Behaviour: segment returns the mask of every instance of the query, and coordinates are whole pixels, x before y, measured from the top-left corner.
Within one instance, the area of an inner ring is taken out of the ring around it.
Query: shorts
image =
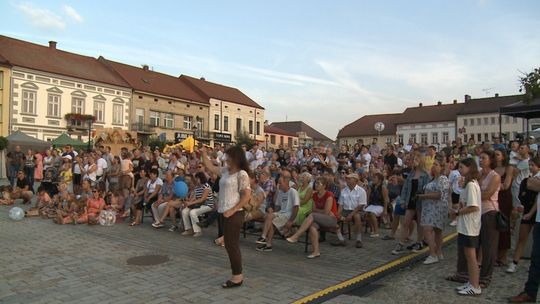
[[[326,214],[318,213],[312,213],[313,220],[312,227],[314,227],[317,229],[324,228],[328,228],[332,230],[337,228],[337,220],[335,216]]]
[[[409,201],[409,203],[407,205],[407,210],[421,210],[421,201],[416,199],[411,198]]]
[[[536,212],[532,215],[531,219],[527,220],[522,219],[520,222],[521,224],[525,224],[533,226],[536,224]],[[522,213],[525,214],[529,212],[527,212]]]
[[[277,212],[279,213],[274,213],[274,216],[272,222],[275,227],[279,230],[283,230],[281,229],[286,225],[290,218],[290,215],[283,213],[281,213]]]
[[[369,205],[368,207],[363,210],[367,213],[372,213],[376,215],[377,217],[381,216],[384,210],[384,207],[379,205]]]
[[[455,193],[456,192],[452,192],[451,196],[451,200],[453,205],[459,204],[459,199],[460,195]]]
[[[395,207],[394,209],[394,213],[395,215],[404,216],[406,212],[406,206],[404,209],[401,204],[397,199],[396,201]]]
[[[479,248],[480,238],[479,236],[469,236],[461,234],[458,234],[457,243],[458,241],[458,246],[462,247],[471,248]]]

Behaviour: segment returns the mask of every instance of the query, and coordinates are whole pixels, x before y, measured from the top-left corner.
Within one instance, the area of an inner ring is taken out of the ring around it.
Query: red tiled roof
[[[508,96],[501,96],[482,98],[469,99],[464,105],[462,110],[457,114],[462,115],[485,113],[498,113],[500,108],[513,104],[522,100],[524,95],[510,95]]]
[[[101,64],[93,57],[84,56],[41,45],[36,44],[4,36],[0,35],[0,55],[6,59],[11,66],[16,66],[82,79],[124,87],[130,86],[121,78]]]
[[[455,121],[459,112],[463,109],[464,103],[452,103],[450,104],[430,105],[426,105],[415,107],[410,107],[405,110],[398,121],[396,123],[397,125],[402,124],[423,123],[436,122],[451,121]]]
[[[255,108],[264,109],[263,107],[243,93],[238,89],[214,83],[201,79],[199,79],[185,75],[181,75],[179,78],[194,89],[207,98],[208,102],[210,98],[212,98],[235,103]]]
[[[396,123],[400,118],[402,114],[400,113],[396,113],[394,114],[386,114],[368,115],[364,116],[357,120],[343,127],[338,133],[337,137],[352,137],[373,136],[377,136],[379,133],[375,130],[374,125],[378,122],[382,122],[385,126],[384,130],[379,134],[384,135],[396,135]]]
[[[205,104],[208,104],[208,100],[203,97],[190,87],[176,77],[150,70],[112,61],[100,56],[97,60],[112,71],[115,72],[129,84],[133,88],[138,91],[146,92],[155,94],[162,95]]]
[[[298,135],[294,133],[283,130],[274,126],[269,125],[264,127],[264,132],[266,133],[284,135],[294,137],[298,137]]]
[[[304,132],[310,137],[316,140],[321,141],[328,141],[332,142],[334,141],[324,135],[305,123],[301,121],[291,121],[289,122],[274,122],[270,125],[292,133],[298,134],[296,133],[300,132]]]

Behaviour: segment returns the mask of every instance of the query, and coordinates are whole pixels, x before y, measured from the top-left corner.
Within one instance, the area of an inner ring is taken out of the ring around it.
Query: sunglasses
[[[98,193],[98,191],[97,190],[93,190],[92,193]]]

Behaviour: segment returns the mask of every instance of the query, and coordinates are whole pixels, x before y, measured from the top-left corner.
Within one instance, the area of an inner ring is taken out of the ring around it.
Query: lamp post
[[[93,119],[89,119],[87,120],[88,128],[88,148],[87,148],[90,153],[91,150],[91,142],[90,144],[91,136],[91,130],[93,122]]]
[[[267,134],[265,134],[266,146],[266,150],[268,150],[268,141],[269,135]]]

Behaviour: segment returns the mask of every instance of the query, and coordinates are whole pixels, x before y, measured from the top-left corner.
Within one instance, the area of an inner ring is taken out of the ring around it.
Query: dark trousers
[[[25,175],[28,180],[32,186],[33,188],[34,182],[34,177],[35,167],[25,166],[24,169]]]
[[[224,220],[225,218],[222,213],[215,212],[217,213],[218,229],[218,238],[224,236]]]
[[[228,218],[224,218],[224,236],[225,248],[228,254],[230,262],[233,275],[238,275],[242,274],[242,266],[240,246],[240,235],[244,220],[245,216],[244,211],[239,211]]]
[[[13,165],[13,164],[9,166],[8,177],[13,188],[14,186],[15,188],[17,175],[20,169],[20,165]]]
[[[480,272],[480,283],[482,284],[489,285],[491,281],[494,268],[494,264],[497,258],[498,252],[498,242],[500,233],[497,229],[496,224],[496,219],[497,211],[491,211],[482,215],[481,219],[480,242],[480,247],[482,250],[482,260]]]
[[[533,245],[531,257],[531,263],[530,265],[528,279],[525,285],[524,291],[535,300],[537,297],[540,281],[540,223],[537,222],[534,227],[533,234]]]

